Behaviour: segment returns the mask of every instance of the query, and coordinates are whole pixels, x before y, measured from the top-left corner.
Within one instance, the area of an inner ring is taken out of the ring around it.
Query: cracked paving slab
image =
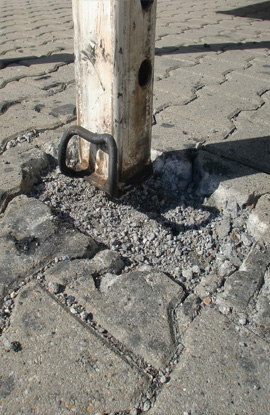
[[[11,82],[1,89],[0,113],[4,113],[13,105],[20,103],[27,103],[27,106],[37,111],[38,111],[38,105],[42,105],[42,109],[47,103],[47,98],[53,95],[63,92],[70,84],[74,84],[74,69],[73,65],[66,65],[59,68],[58,71],[40,77],[32,78],[23,78],[17,81]],[[75,102],[75,86],[72,98],[72,102]]]
[[[241,113],[237,119],[241,120],[244,124],[245,120],[249,123],[249,127],[251,122],[252,123],[258,124],[256,125],[258,126],[262,124],[262,128],[265,128],[264,124],[266,124],[266,128],[268,128],[268,132],[267,136],[269,136],[269,125],[270,123],[268,105],[269,107],[270,97],[270,91],[266,91],[268,92],[263,93],[261,97],[265,104],[260,108],[256,111],[249,112],[245,112]],[[248,130],[246,134],[249,134]],[[254,136],[257,136],[258,132],[257,134]]]
[[[4,211],[9,202],[16,196],[20,194],[29,192],[42,171],[48,165],[49,161],[47,155],[43,152],[29,144],[24,143],[19,146],[19,148],[12,148],[6,151],[4,155],[0,156],[0,213]]]
[[[19,64],[14,63],[7,66],[1,70],[0,75],[0,89],[10,82],[16,81],[22,78],[27,77],[41,76],[51,72],[57,71],[58,67],[71,63],[74,59],[72,54],[68,53],[58,52],[54,55],[52,55],[37,59],[32,59],[21,61],[20,60]]]
[[[28,131],[34,130],[46,130],[51,128],[55,128],[62,125],[63,121],[57,117],[50,115],[46,113],[34,111],[33,109],[27,108],[27,106],[23,104],[16,104],[11,106],[8,111],[3,114],[0,118],[3,126],[2,129],[3,133],[2,137],[3,137],[0,141],[0,146],[2,147],[10,140],[14,139]],[[73,121],[75,117],[73,114],[66,117],[66,122]]]
[[[94,241],[90,238],[71,228],[66,228],[53,216],[49,207],[37,200],[21,195],[13,199],[9,204],[4,214],[0,220],[0,295],[4,295],[6,290],[16,287],[21,280],[36,272],[44,266],[54,261],[55,257],[80,258],[91,258],[98,250]]]
[[[234,91],[229,85],[230,82],[225,82],[217,86],[212,85],[203,87],[194,92],[190,102],[185,105],[181,105],[181,97],[179,102],[179,106],[174,106],[167,102],[165,97],[160,93],[159,109],[156,115],[158,125],[171,124],[179,126],[171,132],[173,141],[166,139],[166,145],[172,148],[175,144],[179,148],[177,136],[187,136],[181,141],[183,147],[185,143],[182,141],[202,141],[207,143],[218,143],[235,131],[234,119],[240,112],[245,111],[253,112],[254,117],[257,109],[263,104],[266,94],[261,97],[255,88],[250,98],[241,96],[239,91],[235,94],[230,94],[230,90]],[[163,132],[154,127],[153,132],[153,144],[157,149],[162,140],[162,136]],[[185,147],[190,147],[187,142]],[[249,84],[250,80],[245,80]]]
[[[221,209],[226,209],[237,203],[240,208],[249,205],[255,204],[262,195],[269,193],[270,189],[269,177],[267,174],[259,172],[243,165],[222,158],[216,155],[209,154],[207,151],[200,150],[195,157],[193,166],[194,176],[194,180],[196,184],[196,193],[201,196],[208,198],[208,203]]]
[[[163,273],[155,270],[147,271],[138,271],[120,275],[115,274],[115,269],[110,269],[98,279],[99,290],[94,281],[94,276],[99,272],[100,266],[96,261],[96,256],[92,261],[74,261],[69,264],[69,272],[71,280],[67,278],[67,265],[63,263],[56,265],[44,274],[47,282],[54,281],[65,286],[66,295],[74,296],[79,304],[86,308],[87,312],[92,313],[94,320],[134,353],[143,357],[145,361],[157,368],[165,367],[175,353],[177,345],[173,325],[173,313],[174,309],[184,297],[184,292],[182,288]],[[98,254],[100,260],[105,255],[104,250]],[[113,263],[113,267],[117,265],[116,258]]]
[[[236,326],[214,309],[205,307],[201,314],[188,328],[184,337],[184,343],[185,349],[177,366],[171,376],[170,382],[164,386],[157,399],[155,407],[148,412],[152,415],[162,415],[166,413],[177,415],[181,413],[196,414],[207,414],[212,415],[216,414],[229,415],[233,413],[265,415],[270,411],[269,401],[270,387],[270,349],[269,344],[251,333],[247,329]]]
[[[86,327],[65,310],[35,283],[31,283],[21,290],[15,301],[15,308],[12,314],[10,327],[5,333],[5,339],[0,344],[0,370],[1,374],[0,391],[0,410],[11,415],[21,412],[28,413],[55,415],[56,413],[67,414],[71,413],[82,414],[90,414],[127,410],[134,406],[149,383],[149,378],[136,368],[131,366],[103,343],[92,330]],[[15,341],[21,344],[21,349],[17,352],[7,351],[8,345]]]

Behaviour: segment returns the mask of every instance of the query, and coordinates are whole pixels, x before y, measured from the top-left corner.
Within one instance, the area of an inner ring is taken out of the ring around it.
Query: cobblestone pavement
[[[157,18],[154,105],[156,123],[153,127],[152,148],[167,157],[176,157],[187,166],[185,180],[193,180],[183,191],[193,192],[207,204],[224,213],[217,230],[221,239],[241,240],[248,254],[236,263],[230,271],[225,271],[228,258],[215,273],[205,274],[196,283],[188,281],[188,275],[183,273],[181,281],[175,279],[170,269],[156,269],[152,264],[128,270],[117,250],[102,248],[95,238],[64,222],[50,208],[54,205],[30,196],[42,184],[41,177],[45,169],[51,171],[61,136],[67,127],[76,121],[72,10],[71,1],[58,0],[50,1],[0,0],[0,308],[0,414],[20,415],[25,414],[102,414],[137,415],[141,413],[179,415],[268,415],[270,411],[270,278],[269,267],[270,221],[269,217],[270,197],[270,50],[270,5],[268,1],[254,3],[250,0],[232,0],[158,1]],[[232,216],[236,208],[248,214],[243,237],[230,228],[227,212]],[[148,233],[145,240],[150,246],[154,238]],[[198,274],[198,265],[194,262],[192,272]]]

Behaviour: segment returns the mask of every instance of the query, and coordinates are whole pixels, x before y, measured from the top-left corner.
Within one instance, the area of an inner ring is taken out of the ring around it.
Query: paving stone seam
[[[26,62],[29,60],[34,62],[47,57],[53,56],[53,54],[64,50],[64,48],[59,47],[56,49],[51,51],[46,54],[38,56],[31,56],[30,60],[24,57],[20,58],[7,58],[5,63],[2,63],[0,67],[2,69],[4,69],[10,65],[15,64],[20,64],[20,62]],[[22,63],[21,66],[25,66],[28,67],[26,65]],[[32,76],[28,76],[26,77],[30,77]]]
[[[60,127],[67,125],[67,126],[71,123],[73,123],[77,119],[75,115],[74,116],[70,116],[67,120],[59,122],[56,124],[50,127],[46,127],[37,129],[30,129],[18,131],[10,136],[11,137],[7,137],[7,141],[4,141],[4,144],[2,148],[0,146],[0,157],[7,149],[7,143],[15,138],[19,137],[21,135],[25,134],[30,131],[37,131],[38,133],[42,133],[48,131],[52,131],[56,130]]]
[[[44,271],[55,265],[55,261],[49,262],[23,281],[6,296],[4,297],[4,301],[11,293],[11,298],[14,299],[19,295],[20,291],[24,289],[30,284],[35,281],[42,290],[66,312],[88,331],[96,337],[107,347],[121,358],[125,362],[130,366],[135,368],[150,381],[148,389],[143,392],[137,404],[138,408],[143,408],[146,401],[149,402],[149,409],[155,405],[156,397],[160,394],[165,383],[170,382],[170,376],[180,359],[185,348],[180,342],[180,338],[175,313],[176,308],[180,305],[181,300],[170,305],[168,311],[173,315],[174,326],[172,329],[177,337],[177,342],[174,353],[167,365],[162,370],[158,370],[144,360],[142,356],[136,355],[107,331],[102,328],[94,319],[84,321],[76,315],[71,313],[70,308],[65,302],[59,300],[58,296],[49,291],[43,276]],[[5,335],[5,331],[10,325],[10,319],[15,306],[13,306],[5,327],[0,333],[0,337]],[[117,412],[118,415],[122,414],[127,415],[126,411],[122,412]],[[86,308],[76,304],[82,311]],[[198,312],[193,321],[199,316]]]
[[[27,101],[31,96],[32,95],[28,95],[18,100],[7,101],[9,100],[3,102],[2,106],[0,106],[0,117],[12,106],[18,104],[24,103],[24,101]],[[41,88],[45,91],[49,91],[47,95],[44,98],[58,95],[59,94],[66,90],[68,86],[73,85],[75,84],[75,80],[70,80],[72,81],[63,82],[59,82],[59,85],[60,89],[54,92],[51,92],[49,87],[47,88]]]
[[[15,82],[21,79],[26,78],[32,78],[37,76],[41,76],[45,75],[49,73],[57,72],[59,68],[69,64],[62,62],[64,63],[57,63],[53,68],[48,70],[49,71],[38,72],[35,74],[30,76],[28,75],[23,75],[14,77],[4,81],[0,85],[0,89],[4,88],[8,83]]]
[[[225,141],[228,137],[232,137],[234,133],[238,130],[236,124],[237,119],[241,113],[246,112],[256,112],[266,104],[266,101],[262,98],[265,93],[269,92],[270,89],[268,88],[266,89],[264,89],[257,93],[260,99],[260,104],[254,109],[247,109],[243,110],[239,109],[236,110],[227,117],[232,124],[233,125],[233,129],[227,134],[223,137]]]

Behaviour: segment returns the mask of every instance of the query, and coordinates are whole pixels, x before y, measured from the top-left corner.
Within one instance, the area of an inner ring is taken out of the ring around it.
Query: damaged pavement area
[[[231,352],[238,350],[235,359],[249,362],[237,369],[233,382],[246,386],[226,391],[229,395],[247,393],[250,398],[248,409],[256,407],[258,393],[267,401],[269,360],[254,364],[258,337],[261,353],[267,353],[269,339],[269,233],[262,225],[270,227],[262,218],[268,198],[248,189],[239,191],[237,182],[232,179],[229,187],[225,184],[236,168],[235,163],[220,160],[215,175],[209,169],[211,156],[200,149],[164,154],[153,152],[154,174],[144,185],[118,200],[111,200],[83,179],[75,180],[61,175],[51,156],[44,169],[36,174],[36,181],[28,195],[21,194],[12,198],[1,216],[1,364],[7,376],[1,379],[2,409],[20,408],[27,412],[31,395],[31,407],[42,413],[49,404],[51,412],[65,413],[66,408],[73,408],[76,414],[85,411],[121,414],[164,411],[163,396],[174,399],[178,382],[184,376],[186,390],[192,390],[190,374],[197,370],[190,359],[217,350],[211,364],[206,357],[201,369],[207,366],[206,376],[213,376],[225,386],[229,380],[214,370],[218,356],[224,356],[225,339],[235,338],[222,365],[231,367]],[[76,385],[59,390],[63,374],[70,371]],[[51,396],[50,400],[38,396],[35,391],[41,387]],[[210,338],[199,351],[196,344],[206,340],[204,329]],[[212,385],[198,380],[197,391]],[[172,413],[177,413],[181,401],[177,399]],[[237,399],[232,408],[244,407]],[[233,199],[228,196],[231,191],[236,195]],[[193,407],[187,395],[187,406]],[[26,389],[23,381],[30,378]],[[262,228],[258,236],[258,220]],[[225,394],[223,405],[228,402]]]
[[[4,30],[1,34],[0,85],[1,94],[0,113],[1,126],[0,154],[0,414],[74,414],[137,415],[144,412],[153,415],[196,415],[269,414],[270,374],[270,266],[269,103],[269,5],[246,6],[246,2],[187,3],[158,1],[154,102],[156,123],[153,127],[152,151],[153,175],[144,184],[118,199],[111,199],[82,179],[70,179],[60,174],[56,161],[59,142],[65,130],[76,118],[71,4],[58,0],[53,5],[53,17],[39,0],[21,9],[18,3],[3,3],[0,7]],[[71,147],[69,157],[73,163],[77,152]]]

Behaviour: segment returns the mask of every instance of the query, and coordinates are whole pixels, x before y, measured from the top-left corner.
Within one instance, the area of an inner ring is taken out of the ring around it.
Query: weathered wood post
[[[152,112],[153,77],[155,38],[156,8],[156,0],[73,0],[73,10],[75,45],[75,71],[77,90],[77,124],[94,133],[101,134],[110,134],[114,138],[117,149],[117,187],[121,189],[143,177],[151,170],[150,152],[151,146]],[[92,144],[80,138],[80,162],[81,168],[89,167],[93,172],[89,177],[91,182],[101,188],[106,188],[108,184],[108,152],[106,146],[98,144]]]

